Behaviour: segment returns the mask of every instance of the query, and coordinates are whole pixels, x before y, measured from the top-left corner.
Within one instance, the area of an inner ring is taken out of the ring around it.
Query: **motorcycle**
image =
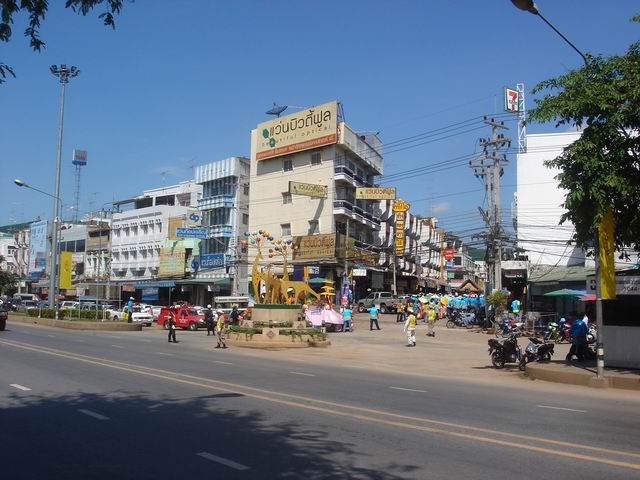
[[[529,342],[519,363],[519,371],[525,371],[527,363],[535,361],[542,362],[546,362],[550,361],[552,356],[554,353],[554,344],[544,342],[534,337],[530,337]]]
[[[454,310],[449,317],[446,323],[447,328],[463,327],[469,329],[471,329],[476,322],[476,315],[472,312],[462,312],[462,313],[458,310]]]
[[[496,329],[495,334],[496,337],[502,336],[504,339],[513,335],[518,336],[522,336],[524,332],[523,330],[524,322],[515,322],[512,320],[504,319],[501,329]]]
[[[595,326],[590,324],[589,329],[587,335],[587,342],[588,344],[595,343],[597,340],[597,330]]]
[[[489,353],[493,366],[498,369],[503,369],[506,363],[519,363],[522,357],[521,349],[518,343],[516,335],[512,335],[501,342],[493,338],[488,339]]]
[[[555,341],[555,340],[558,336],[559,332],[558,327],[559,327],[558,323],[554,322],[549,322],[546,329],[543,337],[545,341]]]
[[[564,322],[560,322],[558,329],[558,334],[555,339],[555,343],[559,344],[563,342],[572,343],[572,336],[570,332],[572,324],[566,321]]]

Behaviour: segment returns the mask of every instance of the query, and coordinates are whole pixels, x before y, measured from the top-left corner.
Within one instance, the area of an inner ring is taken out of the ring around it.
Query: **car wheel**
[[[197,329],[197,324],[194,322],[190,322],[188,328],[191,331],[196,331]]]
[[[361,303],[359,303],[357,309],[359,313],[365,313],[366,311],[365,305]]]
[[[380,312],[383,314],[387,314],[388,313],[388,309],[386,305],[385,304],[381,304],[380,308]]]
[[[6,328],[6,322],[5,320],[1,320],[0,323],[0,331],[4,331]]]
[[[113,321],[117,322],[118,320],[119,322],[119,318],[117,315],[112,317]]]

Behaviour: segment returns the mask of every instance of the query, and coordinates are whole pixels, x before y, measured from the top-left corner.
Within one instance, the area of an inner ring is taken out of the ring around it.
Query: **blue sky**
[[[72,148],[89,150],[89,164],[83,171],[81,210],[98,209],[106,202],[140,194],[143,189],[161,186],[163,170],[168,185],[191,177],[190,161],[200,164],[234,155],[249,155],[249,133],[273,102],[304,107],[338,98],[343,103],[347,122],[358,131],[377,131],[387,143],[502,110],[502,86],[524,82],[528,90],[537,82],[580,66],[580,58],[537,17],[514,8],[508,0],[410,1],[405,0],[273,1],[140,0],[126,4],[115,31],[101,25],[96,13],[84,18],[62,8],[63,1],[54,1],[40,32],[47,45],[42,53],[32,52],[22,34],[26,18],[16,16],[12,41],[2,45],[1,60],[13,66],[18,76],[0,87],[2,166],[0,225],[51,216],[50,199],[12,184],[15,177],[52,192],[60,86],[47,70],[52,63],[76,64],[82,72],[67,88],[62,185],[64,203],[72,204],[73,181]],[[637,1],[540,0],[539,9],[584,51],[605,54],[621,53],[639,37],[639,27],[628,20],[640,12]],[[481,191],[449,195],[482,188],[468,168],[460,167],[436,173],[407,177],[396,183],[401,196],[412,202],[412,212],[439,215],[445,228],[462,231],[481,224],[472,214],[484,199]],[[473,153],[478,138],[490,132],[485,128],[386,155],[385,162],[387,175]],[[515,183],[515,157],[503,176],[503,207],[509,210]],[[529,132],[551,131],[554,127],[532,125]],[[516,140],[514,128],[507,133]]]

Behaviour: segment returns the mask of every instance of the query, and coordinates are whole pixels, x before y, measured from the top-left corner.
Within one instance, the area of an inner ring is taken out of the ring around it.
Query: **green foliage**
[[[11,26],[16,14],[23,13],[28,16],[28,25],[23,34],[29,39],[32,50],[40,52],[45,47],[45,43],[40,37],[39,31],[49,7],[49,0],[1,0],[0,5],[0,42],[7,42],[11,41],[12,31]],[[123,7],[124,0],[66,0],[64,7],[70,9],[80,15],[86,16],[96,7],[104,5],[105,9],[98,17],[102,20],[104,25],[115,28],[114,16],[120,13]],[[15,76],[13,69],[4,63],[0,62],[0,84],[5,82],[7,75]]]
[[[14,289],[17,284],[17,275],[11,272],[3,270],[0,270],[0,294],[4,294],[4,293]]]
[[[62,308],[58,310],[58,319],[62,320],[93,321],[102,321],[102,311],[87,310],[67,309]],[[38,308],[31,308],[27,310],[27,315],[31,317],[37,317],[55,319],[55,309],[47,308],[40,309]],[[106,318],[109,319],[109,315],[108,312]]]
[[[560,222],[571,221],[576,229],[574,240],[581,247],[587,246],[594,238],[603,213],[610,207],[614,212],[617,249],[627,246],[640,249],[640,129],[640,41],[632,44],[624,55],[605,57],[588,57],[587,65],[564,75],[544,81],[534,87],[533,93],[546,92],[542,98],[536,100],[537,107],[529,112],[530,119],[539,122],[555,121],[557,126],[575,127],[584,129],[581,138],[566,148],[559,157],[545,163],[546,167],[560,169],[557,177],[560,187],[568,191],[563,205],[567,210]],[[633,17],[634,22],[640,21],[640,17]]]
[[[509,293],[501,290],[497,290],[492,293],[486,297],[486,303],[492,306],[494,311],[497,316],[501,314],[506,311],[509,297]]]

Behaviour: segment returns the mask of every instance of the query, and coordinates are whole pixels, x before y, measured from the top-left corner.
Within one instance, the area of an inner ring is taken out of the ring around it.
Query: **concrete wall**
[[[603,337],[605,348],[605,367],[612,367],[629,368],[640,369],[640,327],[609,326],[605,325]]]

